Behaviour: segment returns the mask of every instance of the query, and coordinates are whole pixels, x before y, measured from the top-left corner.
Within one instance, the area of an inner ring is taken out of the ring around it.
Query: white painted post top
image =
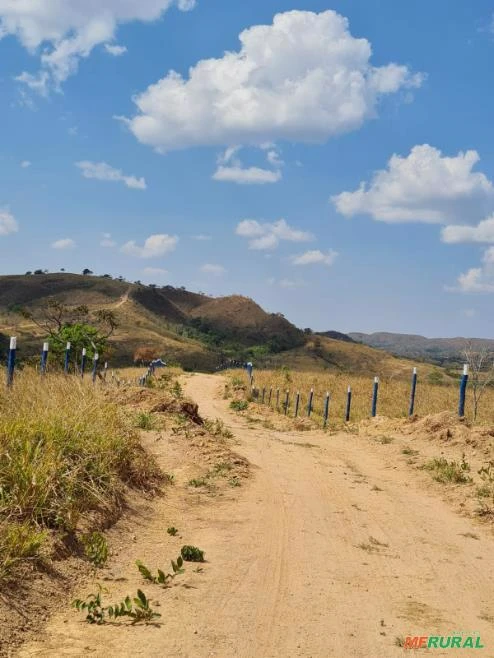
[[[10,349],[12,350],[16,349],[17,341],[16,337],[11,337],[10,340]]]
[[[67,342],[66,347],[66,349],[67,351],[71,349],[71,342]]]
[[[98,361],[97,360],[99,359],[99,355],[100,354],[96,353],[94,355],[94,360]]]
[[[86,356],[87,351],[86,348],[83,348],[82,351],[82,356]]]
[[[348,386],[347,392],[350,393],[351,393],[352,389],[351,390],[351,386]]]
[[[464,364],[463,369],[463,375],[468,375],[469,368],[468,364]]]
[[[106,369],[108,369],[108,362],[105,362],[104,367]]]
[[[413,369],[413,374],[416,375],[417,373],[417,369],[415,366]]]
[[[49,350],[49,343],[47,342],[46,341],[43,345],[43,350],[44,352],[48,352]]]
[[[376,376],[374,379],[374,383],[379,383],[379,377]]]

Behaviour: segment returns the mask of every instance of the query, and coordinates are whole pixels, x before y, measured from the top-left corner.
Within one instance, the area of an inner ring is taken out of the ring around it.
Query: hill
[[[57,273],[15,276],[0,276],[0,343],[5,347],[8,335],[19,335],[20,356],[39,353],[42,332],[36,325],[20,316],[18,310],[25,307],[35,314],[46,305],[47,300],[55,299],[70,306],[84,304],[92,310],[112,309],[119,325],[111,340],[113,352],[112,362],[127,363],[138,348],[148,347],[165,356],[170,361],[178,361],[186,367],[212,370],[226,358],[252,358],[302,346],[305,341],[304,334],[281,315],[267,313],[251,299],[237,295],[217,298],[187,291],[183,288],[148,286],[97,276]]]
[[[450,338],[427,338],[419,335],[415,335],[380,332],[370,334],[353,332],[348,335],[353,339],[372,347],[385,350],[395,355],[427,361],[440,365],[456,365],[463,361],[462,352],[469,343],[475,351],[484,348],[494,352],[494,340],[475,338],[471,339],[462,337]]]
[[[215,298],[171,286],[158,287],[98,276],[56,273],[50,274],[0,276],[0,352],[6,349],[9,335],[17,335],[20,359],[39,353],[44,334],[33,322],[22,317],[18,312],[21,307],[28,309],[36,315],[53,298],[69,306],[86,305],[93,311],[110,308],[114,313],[119,326],[110,340],[111,362],[115,365],[129,365],[138,350],[145,348],[170,362],[179,362],[184,368],[211,371],[227,359],[253,360],[259,366],[314,370],[328,370],[386,376],[409,376],[411,363],[354,341],[355,335],[349,337],[338,332],[319,334],[304,333],[280,314],[266,312],[250,298],[238,295]]]

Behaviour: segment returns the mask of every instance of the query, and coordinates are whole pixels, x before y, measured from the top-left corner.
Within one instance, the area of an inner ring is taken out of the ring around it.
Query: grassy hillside
[[[180,288],[149,286],[98,276],[57,273],[17,276],[0,276],[0,354],[4,357],[9,335],[17,335],[20,359],[39,353],[45,333],[31,321],[24,319],[18,312],[20,307],[29,308],[36,316],[52,297],[70,306],[85,304],[92,310],[112,309],[119,326],[110,340],[110,360],[113,365],[130,365],[137,350],[147,348],[170,362],[176,361],[186,368],[212,371],[227,358],[253,359],[258,366],[277,368],[282,366],[302,370],[326,370],[386,376],[408,376],[412,364],[370,347],[349,341],[346,336],[330,332],[326,335],[307,335],[279,314],[267,313],[251,299],[238,295],[214,298]]]

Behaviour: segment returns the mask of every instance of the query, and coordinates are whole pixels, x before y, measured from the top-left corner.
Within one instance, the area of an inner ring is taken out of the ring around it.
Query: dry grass
[[[295,395],[298,390],[301,394],[299,415],[306,415],[309,391],[314,388],[314,415],[317,420],[322,417],[326,392],[330,392],[330,419],[332,423],[343,421],[345,414],[347,389],[350,385],[352,389],[351,420],[357,422],[370,417],[373,383],[372,377],[366,377],[350,374],[310,371],[290,371],[285,368],[275,370],[255,370],[254,386],[259,389],[262,398],[262,388],[266,389],[265,400],[267,404],[270,386],[273,390],[271,405],[274,409],[276,397],[276,389],[280,388],[280,408],[285,400],[286,391],[290,390],[290,405],[289,414],[293,416]],[[456,383],[436,385],[421,380],[420,369],[415,406],[415,415],[424,416],[444,411],[456,412],[458,406],[459,387]],[[406,417],[408,413],[410,390],[410,381],[395,377],[381,377],[379,386],[378,415],[393,418]],[[481,401],[477,422],[494,424],[494,389],[488,389]],[[471,421],[472,415],[472,406],[471,391],[467,391],[466,417]],[[241,371],[231,371],[230,378],[242,378],[247,385],[247,376]]]
[[[0,391],[0,577],[6,576],[16,561],[36,555],[46,531],[75,534],[87,515],[104,520],[115,515],[121,504],[125,485],[146,489],[155,486],[161,478],[158,468],[141,446],[138,436],[125,413],[109,401],[104,387],[95,386],[88,380],[54,374],[42,378],[33,371],[26,369],[17,375],[14,388]]]

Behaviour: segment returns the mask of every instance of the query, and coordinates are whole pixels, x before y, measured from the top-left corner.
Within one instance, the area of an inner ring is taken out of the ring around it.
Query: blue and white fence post
[[[373,390],[372,405],[372,417],[376,417],[377,413],[378,389],[379,391],[379,377],[375,377],[374,380]]]
[[[81,378],[84,378],[86,361],[87,357],[87,352],[86,348],[83,348],[82,350],[81,365]]]
[[[295,406],[294,417],[297,418],[298,416],[299,407],[300,399],[300,393],[301,392],[297,391],[296,398]]]
[[[345,417],[345,421],[348,422],[350,421],[351,411],[352,394],[352,390],[350,386],[348,386],[347,393],[346,410]]]
[[[323,427],[326,428],[327,426],[329,415],[329,408],[330,396],[329,392],[327,392],[325,397],[324,408],[323,418],[324,420]]]
[[[14,377],[15,363],[17,343],[16,337],[10,337],[10,344],[8,356],[7,367],[7,386],[12,386]]]
[[[99,353],[95,352],[93,360],[92,379],[93,383],[97,382],[96,381],[98,364],[99,358]]]
[[[458,413],[459,417],[464,417],[465,413],[465,406],[466,392],[468,380],[468,364],[465,364],[463,368],[463,373],[460,384],[460,393],[459,400]]]
[[[43,346],[41,358],[41,373],[43,376],[46,372],[48,357],[49,347],[49,343],[44,341]]]
[[[253,376],[253,364],[250,362],[249,361],[246,365],[247,370],[249,378],[251,384],[252,386]]]
[[[64,373],[68,375],[69,369],[70,357],[71,347],[71,343],[67,341],[66,346],[64,364]]]
[[[412,381],[410,398],[409,411],[409,417],[413,416],[414,412],[417,382],[417,368],[413,368]]]
[[[309,395],[307,409],[307,415],[309,418],[313,409],[313,402],[314,390],[311,388]]]

